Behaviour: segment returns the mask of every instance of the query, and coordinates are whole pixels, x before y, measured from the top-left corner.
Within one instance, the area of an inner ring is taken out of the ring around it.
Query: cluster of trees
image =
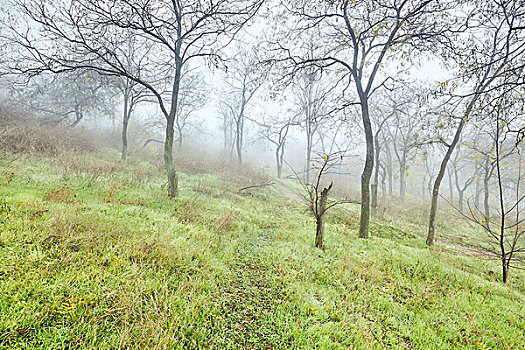
[[[259,136],[274,148],[277,177],[282,177],[290,137],[301,133],[305,143],[304,180],[319,207],[316,217],[328,207],[327,197],[332,187],[321,185],[319,169],[325,169],[328,158],[331,166],[335,155],[362,143],[365,161],[360,180],[360,238],[368,238],[370,216],[375,213],[382,199],[393,195],[397,183],[400,200],[404,200],[410,180],[418,179],[421,196],[431,200],[426,244],[434,245],[436,215],[443,180],[448,182],[449,201],[485,231],[490,241],[483,246],[502,261],[504,281],[513,258],[525,250],[519,246],[522,239],[523,192],[520,186],[522,171],[523,99],[525,7],[522,0],[423,0],[325,0],[321,1],[237,0],[72,0],[65,3],[52,0],[12,0],[2,19],[0,61],[2,73],[30,78],[30,82],[12,93],[34,109],[48,114],[53,122],[68,121],[73,127],[87,114],[114,111],[116,101],[122,101],[122,159],[127,155],[127,128],[134,109],[141,103],[155,104],[164,118],[164,154],[169,196],[178,196],[178,176],[173,164],[173,145],[176,140],[181,149],[184,130],[191,122],[191,114],[208,104],[209,89],[201,75],[203,66],[222,73],[221,97],[217,104],[224,143],[223,153],[242,164],[248,124],[258,130]],[[428,58],[445,66],[449,77],[439,83],[420,81],[411,75],[417,63]],[[324,155],[321,168],[314,168],[316,151]],[[322,220],[318,221],[318,232],[322,230]]]

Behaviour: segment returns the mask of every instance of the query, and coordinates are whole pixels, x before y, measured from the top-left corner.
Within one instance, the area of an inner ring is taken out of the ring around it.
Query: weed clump
[[[51,202],[71,204],[77,202],[77,199],[71,188],[67,186],[63,187],[56,188],[52,190],[45,196],[45,200]]]

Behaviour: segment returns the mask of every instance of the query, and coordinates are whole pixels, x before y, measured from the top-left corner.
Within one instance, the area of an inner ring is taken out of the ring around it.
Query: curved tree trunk
[[[441,163],[439,172],[436,178],[432,192],[432,196],[431,205],[429,216],[429,223],[428,232],[427,236],[426,243],[429,246],[433,245],[435,233],[435,220],[437,213],[438,202],[439,192],[440,186],[444,176],[447,169],[447,165],[456,146],[459,141],[464,125],[473,103],[472,102],[465,115],[461,120],[456,131],[455,136],[452,142],[448,147],[447,151]]]
[[[370,183],[374,162],[374,139],[369,114],[368,101],[366,96],[361,97],[361,104],[363,124],[365,133],[366,143],[366,155],[365,164],[361,178],[361,210],[359,231],[358,236],[361,238],[368,238],[369,234],[370,206]]]

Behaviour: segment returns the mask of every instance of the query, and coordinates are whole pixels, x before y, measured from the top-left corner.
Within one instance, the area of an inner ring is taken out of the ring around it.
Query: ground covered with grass
[[[357,238],[357,207],[347,206],[330,213],[326,230],[326,251],[313,248],[315,224],[302,202],[283,193],[281,185],[239,192],[241,185],[212,174],[181,174],[181,196],[176,199],[167,199],[162,168],[139,158],[117,163],[118,155],[109,150],[96,154],[59,156],[54,158],[0,154],[0,349],[378,349],[521,349],[525,343],[525,281],[519,271],[513,271],[510,284],[502,285],[491,271],[499,272],[497,263],[438,247],[428,249],[423,242],[424,227],[403,220],[377,219],[371,223],[372,237],[366,241]]]

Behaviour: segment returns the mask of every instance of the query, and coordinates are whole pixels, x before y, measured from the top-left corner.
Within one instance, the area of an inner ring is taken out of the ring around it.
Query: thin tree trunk
[[[385,200],[386,198],[387,193],[386,184],[386,177],[387,173],[385,167],[382,167],[381,177],[381,181],[382,199]]]
[[[452,176],[452,170],[449,169],[451,168],[447,168],[448,180],[449,190],[450,202],[452,206],[454,202],[454,193]]]
[[[308,185],[310,182],[310,165],[311,161],[312,143],[312,135],[307,129],[307,141],[306,160],[306,176],[305,180]]]
[[[476,180],[475,190],[474,207],[475,208],[479,208],[480,201],[481,183],[481,177],[478,177]]]
[[[315,247],[322,249],[324,249],[324,245],[323,241],[324,239],[325,215],[328,197],[332,186],[330,186],[324,189],[321,193],[318,212],[317,214]]]
[[[180,116],[177,116],[175,125],[177,130],[178,138],[177,137],[178,148],[179,152],[182,151],[183,139],[183,127],[180,123]]]
[[[277,175],[277,179],[278,177],[280,180],[282,173],[282,157],[280,153],[280,150],[281,146],[278,146],[276,150],[275,156],[276,156]]]
[[[485,174],[483,183],[484,187],[484,209],[485,219],[487,223],[490,222],[490,216],[489,195],[490,195],[489,188],[489,182],[490,176],[489,163],[489,159],[487,156],[487,159],[485,163]]]
[[[388,187],[388,192],[390,197],[394,196],[393,195],[393,173],[392,156],[389,144],[386,144],[386,148],[385,149],[387,157],[386,156],[387,163],[387,167]]]
[[[182,67],[182,63],[179,58],[176,63],[175,72],[172,94],[172,100],[170,112],[167,117],[167,121],[165,137],[164,158],[168,182],[168,197],[178,197],[178,177],[173,164],[173,153],[174,131],[174,127],[178,102]]]
[[[498,182],[499,198],[499,203],[501,215],[500,226],[500,232],[499,239],[500,251],[502,262],[502,275],[503,283],[507,283],[508,273],[508,267],[507,256],[505,248],[505,237],[506,215],[503,185],[501,169],[500,162],[500,144],[499,140],[500,132],[500,121],[498,116],[497,121],[497,130],[495,146],[496,152],[496,166]]]
[[[426,243],[429,246],[433,245],[434,241],[435,231],[435,220],[437,213],[438,202],[439,192],[440,186],[446,171],[447,165],[454,150],[456,146],[459,141],[465,122],[469,114],[472,107],[474,106],[472,102],[468,108],[464,118],[462,118],[460,122],[456,131],[455,136],[452,142],[448,147],[447,151],[441,163],[439,172],[434,183],[432,194],[432,198],[430,211],[429,216],[429,223],[428,232],[427,236]]]
[[[126,160],[128,151],[128,147],[127,132],[130,116],[129,105],[129,97],[127,93],[126,93],[124,97],[124,111],[123,115],[122,136],[122,149],[121,158],[122,160]]]
[[[370,206],[370,180],[372,173],[374,162],[374,139],[369,114],[368,101],[367,97],[362,95],[361,98],[361,104],[363,124],[365,133],[366,143],[366,155],[365,164],[361,178],[361,210],[359,231],[358,236],[361,238],[368,238],[369,234]]]
[[[399,183],[400,185],[400,198],[402,202],[404,201],[406,192],[406,182],[405,178],[406,166],[404,159],[403,160],[400,165],[400,179]]]
[[[379,159],[380,153],[379,140],[378,133],[376,133],[374,142],[375,144],[375,160],[374,173],[373,182],[371,186],[371,212],[372,216],[375,216],[377,211],[378,205],[378,193],[379,171],[380,164]]]

